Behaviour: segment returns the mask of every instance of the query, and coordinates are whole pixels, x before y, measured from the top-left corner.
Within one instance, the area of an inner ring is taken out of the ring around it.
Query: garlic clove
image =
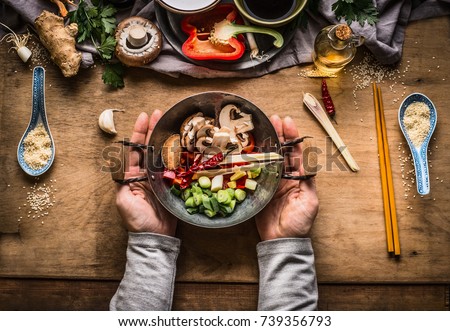
[[[105,132],[111,134],[116,134],[117,132],[115,128],[113,113],[116,112],[124,112],[124,110],[114,109],[105,109],[100,115],[98,120],[98,124],[101,129]]]

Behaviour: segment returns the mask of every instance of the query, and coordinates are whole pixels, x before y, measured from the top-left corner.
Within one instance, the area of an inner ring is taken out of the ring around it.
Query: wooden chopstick
[[[381,88],[377,87],[374,81],[373,86],[374,103],[376,118],[377,140],[379,153],[380,171],[382,186],[383,201],[384,209],[387,244],[387,249],[389,253],[394,253],[394,255],[400,255],[400,247],[396,211],[394,191],[388,141],[385,120]]]

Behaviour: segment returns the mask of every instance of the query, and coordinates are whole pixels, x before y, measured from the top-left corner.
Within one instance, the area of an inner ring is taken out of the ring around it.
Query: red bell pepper
[[[181,23],[182,30],[189,35],[188,39],[182,44],[182,51],[186,56],[195,60],[228,60],[230,61],[239,59],[245,53],[245,46],[242,34],[248,32],[269,34],[275,38],[274,47],[281,47],[284,41],[282,35],[278,32],[274,30],[262,27],[239,25],[243,22],[238,14],[236,7],[232,4],[222,4],[217,6],[206,14],[196,14],[185,17]]]
[[[236,7],[231,4],[222,4],[217,6],[212,10],[207,13],[189,15],[184,18],[181,23],[182,30],[188,34],[189,36],[182,46],[182,53],[191,58],[197,60],[235,60],[240,58],[245,51],[245,45],[243,41],[243,37],[233,38],[228,45],[220,45],[212,43],[209,39],[211,31],[216,23],[225,19],[231,22],[242,20],[238,15]]]

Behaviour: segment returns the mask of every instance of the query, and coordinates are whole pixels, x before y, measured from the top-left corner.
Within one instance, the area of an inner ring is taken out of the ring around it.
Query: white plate
[[[195,13],[210,9],[214,6],[220,2],[220,0],[158,0],[159,3],[168,10],[177,13]]]

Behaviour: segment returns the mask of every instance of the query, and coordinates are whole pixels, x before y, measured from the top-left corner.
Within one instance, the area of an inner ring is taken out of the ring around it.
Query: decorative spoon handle
[[[416,175],[417,187],[418,193],[422,195],[426,195],[430,193],[430,182],[428,165],[427,156],[427,146],[423,144],[422,148],[415,148],[412,150],[412,154],[414,162],[414,166]]]
[[[32,116],[30,120],[30,123],[36,124],[40,117],[47,130],[47,122],[45,104],[45,72],[44,67],[38,66],[33,69],[33,77],[32,100]]]

